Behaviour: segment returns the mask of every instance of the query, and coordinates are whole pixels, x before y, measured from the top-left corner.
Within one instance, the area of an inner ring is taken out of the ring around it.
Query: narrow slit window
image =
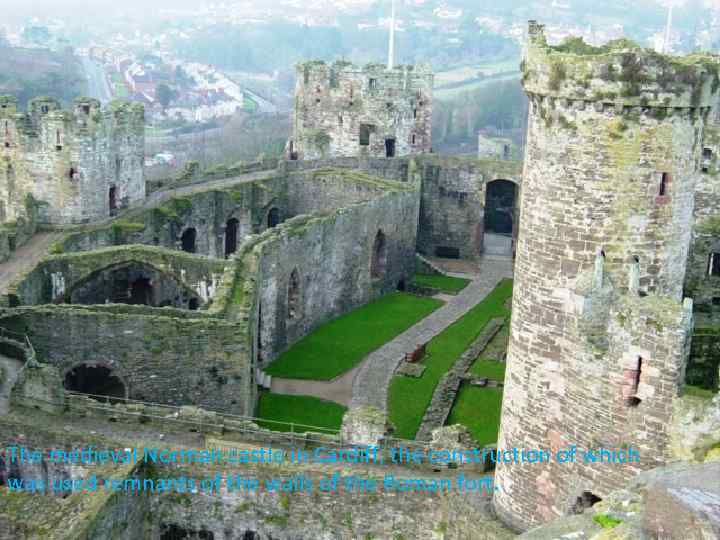
[[[671,174],[666,172],[661,173],[659,192],[659,196],[666,196],[668,192],[669,183],[671,182],[672,178]]]
[[[716,252],[712,252],[709,256],[708,265],[708,276],[720,276],[720,253]]]

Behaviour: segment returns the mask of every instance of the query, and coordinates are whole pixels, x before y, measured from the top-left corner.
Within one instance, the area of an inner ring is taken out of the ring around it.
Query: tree
[[[157,86],[156,95],[159,102],[162,106],[164,111],[169,105],[176,97],[176,92],[167,85],[162,83]]]

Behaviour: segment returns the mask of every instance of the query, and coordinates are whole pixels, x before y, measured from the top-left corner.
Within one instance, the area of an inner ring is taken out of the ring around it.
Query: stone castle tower
[[[346,62],[338,62],[328,65],[323,62],[311,62],[298,65],[293,125],[293,137],[287,146],[290,159],[313,159],[344,156],[391,157],[425,153],[431,150],[432,93],[434,76],[429,67],[411,66],[399,66],[389,69],[383,65],[374,64],[358,67]]]
[[[41,203],[38,208],[40,222],[52,224],[88,223],[106,218],[115,210],[143,200],[145,196],[145,185],[143,168],[144,154],[144,108],[140,105],[114,101],[104,111],[97,100],[86,98],[75,99],[72,111],[62,110],[58,102],[50,98],[37,98],[31,101],[27,112],[18,111],[15,98],[5,96],[0,98],[0,223],[8,223],[25,216],[27,195],[31,195]]]
[[[704,56],[668,58],[621,41],[596,49],[580,42],[548,47],[542,26],[532,22],[522,66],[523,82],[530,104],[507,374],[498,447],[556,450],[577,444],[578,462],[497,466],[495,506],[499,517],[521,531],[565,514],[582,511],[639,472],[662,464],[667,459],[668,426],[673,400],[681,390],[692,327],[692,302],[682,296],[691,231],[695,185],[698,178],[705,126],[720,83],[717,57]],[[639,452],[640,463],[583,463],[583,451],[596,448]]]

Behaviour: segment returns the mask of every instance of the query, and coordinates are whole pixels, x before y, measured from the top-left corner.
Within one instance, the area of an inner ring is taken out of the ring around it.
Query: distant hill
[[[0,94],[9,94],[17,97],[23,107],[29,99],[39,95],[51,96],[66,104],[76,97],[85,93],[86,87],[86,79],[79,61],[70,50],[63,52],[54,52],[47,49],[31,49],[0,46]]]

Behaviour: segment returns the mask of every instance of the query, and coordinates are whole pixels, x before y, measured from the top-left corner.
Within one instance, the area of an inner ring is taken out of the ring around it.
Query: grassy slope
[[[429,287],[453,294],[455,294],[463,289],[469,284],[470,280],[456,277],[441,275],[419,274],[414,274],[412,281],[422,286]]]
[[[296,432],[315,431],[322,431],[300,426],[291,426],[290,423],[323,428],[327,430],[339,430],[343,416],[347,409],[342,405],[310,396],[295,396],[262,392],[259,400],[257,417],[275,422],[258,422],[263,427],[276,431],[292,431]]]
[[[483,301],[429,342],[427,349],[428,355],[425,360],[426,369],[422,377],[417,379],[399,376],[394,377],[391,382],[389,397],[389,407],[390,419],[396,429],[396,437],[413,439],[421,422],[426,409],[430,402],[434,391],[440,379],[479,334],[490,319],[501,316],[509,316],[509,311],[504,305],[505,300],[512,295],[512,280],[503,280]]]
[[[299,341],[269,366],[266,370],[271,376],[301,379],[329,380],[354,367],[369,353],[386,343],[428,315],[443,304],[440,300],[401,293],[392,293],[327,323]]]

